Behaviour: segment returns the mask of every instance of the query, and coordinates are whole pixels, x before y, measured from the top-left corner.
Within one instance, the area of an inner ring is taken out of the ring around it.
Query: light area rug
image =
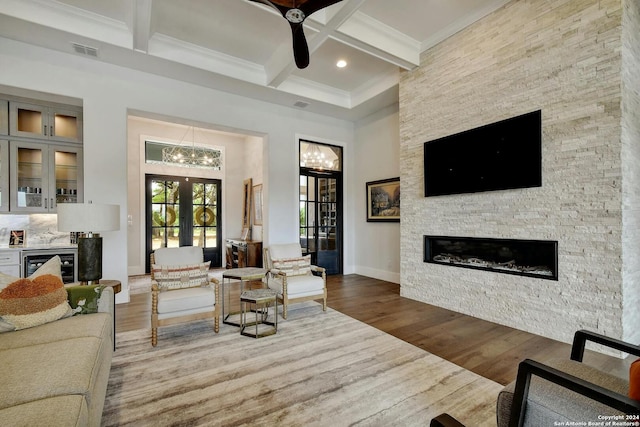
[[[218,335],[213,332],[212,321],[200,321],[160,328],[157,348],[150,344],[150,330],[139,330],[117,334],[117,349],[114,354],[102,421],[104,426],[345,426],[427,426],[432,418],[445,411],[470,426],[495,426],[495,401],[502,386],[354,319],[330,309],[324,313],[316,303],[291,305],[287,321],[279,318],[278,334],[258,339],[241,336],[237,327],[222,324]]]

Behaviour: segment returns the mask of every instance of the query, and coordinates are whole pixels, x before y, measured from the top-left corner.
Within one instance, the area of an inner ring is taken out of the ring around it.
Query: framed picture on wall
[[[368,222],[400,222],[400,177],[368,182],[366,184],[367,218]]]
[[[243,187],[243,219],[242,226],[243,230],[251,227],[251,218],[252,196],[252,179],[251,178],[244,180]]]
[[[10,234],[9,246],[14,247],[24,247],[26,236],[25,231],[23,230],[12,230]]]
[[[263,209],[262,205],[263,201],[262,184],[257,185],[253,186],[253,225],[263,225],[263,214],[262,209]]]

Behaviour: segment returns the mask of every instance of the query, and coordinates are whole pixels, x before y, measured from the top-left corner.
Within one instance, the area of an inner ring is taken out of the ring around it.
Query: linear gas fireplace
[[[554,280],[558,280],[558,241],[502,239],[441,236],[430,236],[424,235],[424,262],[467,268],[477,269]]]

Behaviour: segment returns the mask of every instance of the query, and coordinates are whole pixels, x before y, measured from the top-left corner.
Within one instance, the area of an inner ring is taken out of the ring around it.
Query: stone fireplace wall
[[[402,74],[400,86],[400,113],[402,209],[401,228],[401,295],[563,341],[570,341],[575,330],[582,328],[637,342],[640,338],[630,327],[639,315],[628,304],[638,304],[639,288],[624,281],[640,278],[638,243],[626,243],[638,237],[638,196],[639,172],[637,47],[622,48],[622,24],[638,27],[638,7],[630,0],[516,0],[422,54],[420,68]],[[535,188],[424,198],[423,142],[521,114],[542,109],[543,135],[542,162],[543,186]],[[520,239],[558,240],[559,281],[552,281],[423,263],[422,235],[440,235]],[[626,115],[635,115],[623,120],[622,87],[623,53],[630,56],[625,62],[636,65],[635,97],[628,98]],[[635,211],[623,214],[623,184],[634,186],[625,193]],[[624,141],[621,123],[629,121],[629,133]],[[625,154],[634,154],[634,159],[621,160]],[[624,29],[627,40],[634,37]]]

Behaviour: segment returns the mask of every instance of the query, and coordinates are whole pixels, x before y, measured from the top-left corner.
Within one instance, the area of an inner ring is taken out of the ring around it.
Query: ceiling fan
[[[306,17],[319,10],[343,0],[258,0],[249,0],[255,2],[264,4],[277,10],[289,22],[292,33],[294,57],[297,67],[301,69],[306,68],[309,64],[309,52],[308,45],[303,30],[303,23]]]

